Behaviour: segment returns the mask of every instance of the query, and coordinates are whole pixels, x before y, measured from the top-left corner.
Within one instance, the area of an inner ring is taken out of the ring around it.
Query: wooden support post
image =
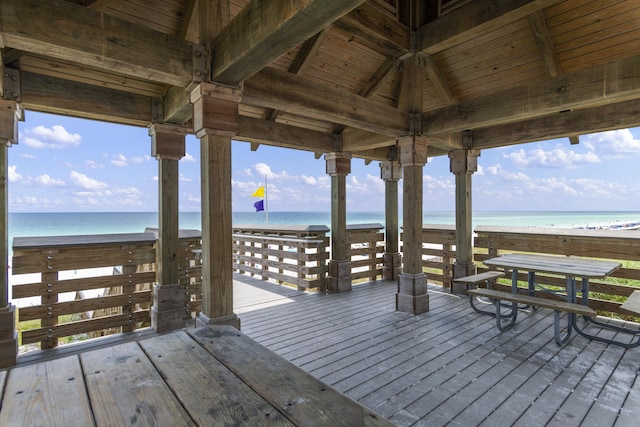
[[[206,324],[228,324],[240,329],[240,320],[233,311],[232,236],[231,140],[238,128],[238,104],[241,99],[241,93],[238,89],[207,83],[201,83],[191,93],[191,100],[194,110],[194,131],[200,140],[201,151],[202,251],[203,300],[198,322]]]
[[[20,105],[16,101],[0,99],[0,240],[0,257],[1,261],[0,280],[0,368],[15,366],[18,352],[18,344],[15,307],[10,304],[8,297],[9,293],[8,266],[8,180],[8,147],[17,143],[18,131],[18,121],[21,117]],[[0,84],[3,80],[0,75]]]
[[[386,161],[380,163],[381,177],[385,182],[385,251],[383,255],[383,278],[386,280],[397,280],[401,272],[402,264],[402,257],[399,251],[399,233],[398,182],[402,177],[402,169],[400,163],[396,161]]]
[[[349,243],[346,226],[346,176],[350,173],[351,153],[339,152],[325,154],[327,175],[331,175],[331,258],[328,268],[328,282],[327,287],[329,292],[342,292],[351,291],[352,287],[351,278],[351,261],[348,257],[348,247]]]
[[[179,267],[178,263],[179,239],[179,171],[178,162],[185,154],[185,137],[187,129],[179,126],[160,124],[151,124],[149,134],[152,138],[152,154],[158,161],[158,183],[159,217],[157,259],[157,282],[154,286],[154,305],[151,311],[151,325],[158,332],[162,332],[182,328],[186,325],[185,291],[179,281]],[[175,302],[169,299],[175,297]]]
[[[403,167],[403,270],[398,279],[398,292],[396,296],[396,309],[414,314],[420,314],[429,310],[429,296],[427,292],[427,278],[422,269],[422,226],[423,210],[422,206],[423,196],[423,167],[427,160],[427,139],[418,135],[399,138],[398,143],[400,150],[400,161]]]
[[[476,274],[477,269],[473,261],[472,224],[472,175],[477,169],[477,159],[479,155],[479,150],[458,150],[449,153],[450,163],[450,171],[455,174],[456,188],[456,260],[454,266],[454,278],[463,277]],[[462,288],[457,288],[453,282],[451,289],[451,293],[466,293],[466,285],[463,290]]]

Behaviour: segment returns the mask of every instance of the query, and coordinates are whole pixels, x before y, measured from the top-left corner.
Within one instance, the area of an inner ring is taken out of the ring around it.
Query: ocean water
[[[157,227],[158,217],[156,212],[139,212],[131,213],[118,212],[114,213],[9,213],[9,246],[14,237],[125,233],[142,232],[148,227]],[[577,228],[607,225],[620,225],[640,222],[640,212],[591,211],[587,212],[473,212],[473,227],[480,225],[488,225]],[[272,225],[323,225],[330,226],[331,221],[330,212],[268,212],[268,223]],[[347,224],[379,223],[384,225],[384,212],[347,212]],[[265,212],[234,212],[233,217],[233,225],[265,224]],[[428,224],[455,224],[455,212],[424,212],[423,223]],[[197,212],[180,212],[179,227],[186,229],[201,229],[201,214]]]

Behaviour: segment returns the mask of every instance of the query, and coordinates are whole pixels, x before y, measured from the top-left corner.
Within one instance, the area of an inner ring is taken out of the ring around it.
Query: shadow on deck
[[[255,340],[311,374],[400,426],[421,425],[500,426],[577,425],[618,426],[636,425],[640,407],[640,348],[627,350],[574,335],[562,349],[554,343],[552,311],[544,309],[520,315],[517,323],[511,330],[501,333],[497,330],[494,319],[474,312],[465,298],[444,292],[437,286],[429,286],[430,312],[416,316],[395,311],[395,282],[376,282],[355,286],[352,292],[343,294],[303,294],[268,283],[237,276],[243,283],[237,285],[236,312],[241,319],[243,332]],[[255,288],[273,293],[261,303],[245,301],[244,293]],[[600,333],[613,335],[612,331],[604,330]]]

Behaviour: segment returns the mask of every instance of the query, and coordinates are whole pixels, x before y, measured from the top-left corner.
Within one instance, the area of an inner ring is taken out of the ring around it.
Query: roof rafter
[[[594,107],[632,99],[640,96],[640,54],[628,58],[539,82],[526,86],[518,87],[464,102],[422,114],[422,130],[424,135],[437,135],[515,122],[567,110]]]
[[[493,2],[475,1],[468,3],[437,19],[422,26],[419,30],[420,50],[425,53],[433,54],[471,39],[494,28],[498,28],[527,16],[537,11],[561,2],[563,0],[503,0]]]
[[[410,29],[395,19],[391,18],[371,2],[366,2],[339,20],[336,25],[349,31],[359,34],[365,39],[374,44],[385,46],[391,51],[395,52],[399,56],[410,51]]]
[[[566,111],[529,120],[478,129],[473,131],[473,148],[482,149],[498,147],[564,137],[568,135],[586,134],[630,127],[640,126],[640,98],[632,100],[581,110]]]
[[[248,78],[297,45],[320,31],[365,1],[366,0],[345,0],[338,2],[328,2],[324,0],[299,0],[283,2],[275,2],[268,0],[253,0],[242,9],[214,40],[212,46],[212,81],[233,85],[238,84]]]
[[[321,31],[305,41],[300,48],[296,56],[289,67],[288,72],[295,74],[303,74],[306,69],[314,58],[327,34],[330,29],[330,25]],[[266,115],[269,120],[274,121],[276,120],[279,114],[279,110],[268,109]]]
[[[533,33],[534,38],[542,59],[547,75],[551,77],[555,77],[562,74],[562,70],[549,34],[543,11],[539,10],[529,16],[529,23]]]
[[[50,0],[45,2],[34,0],[3,0],[0,4],[0,34],[5,46],[73,62],[80,63],[100,69],[177,86],[185,86],[191,81],[193,45],[177,38],[125,22],[86,8],[61,0]],[[56,25],[51,25],[51,16],[56,16]]]
[[[329,122],[340,123],[344,125],[392,136],[407,134],[409,121],[408,114],[402,112],[395,108],[337,88],[272,68],[266,68],[244,82],[243,103],[256,106],[276,109]]]

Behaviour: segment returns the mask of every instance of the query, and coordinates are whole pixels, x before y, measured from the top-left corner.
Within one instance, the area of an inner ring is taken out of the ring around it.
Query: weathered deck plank
[[[86,393],[82,370],[77,357],[71,356],[39,364],[15,368],[9,372],[0,415],[0,425],[5,426],[93,426],[94,422]]]
[[[192,337],[253,389],[269,400],[274,406],[279,407],[294,424],[309,426],[392,426],[388,422],[350,399],[344,399],[342,395],[309,375],[289,362],[270,353],[264,352],[259,345],[231,327],[226,330],[207,328],[200,328],[188,332]]]
[[[277,410],[258,395],[184,332],[179,332],[141,341],[140,345],[197,424],[202,426],[227,425],[259,425],[292,426]]]
[[[143,426],[174,425],[187,426],[195,424],[136,342],[132,342],[100,350],[83,353],[80,357],[85,374],[88,391],[97,425],[130,425]]]
[[[560,349],[553,340],[553,312],[545,309],[519,315],[517,324],[510,331],[498,332],[493,318],[476,313],[470,309],[467,299],[448,294],[437,286],[429,286],[431,311],[417,317],[386,309],[394,303],[395,283],[376,282],[367,288],[354,287],[350,294],[298,296],[284,308],[273,305],[262,310],[246,310],[242,312],[243,332],[337,389],[345,393],[400,426],[419,425],[463,425],[508,426],[551,425],[578,426],[582,420],[600,425],[627,425],[629,420],[637,421],[640,387],[637,364],[638,348],[629,350],[588,340],[576,334]],[[605,406],[612,398],[618,415]],[[606,376],[591,371],[607,372]],[[603,329],[604,336],[612,332]]]

